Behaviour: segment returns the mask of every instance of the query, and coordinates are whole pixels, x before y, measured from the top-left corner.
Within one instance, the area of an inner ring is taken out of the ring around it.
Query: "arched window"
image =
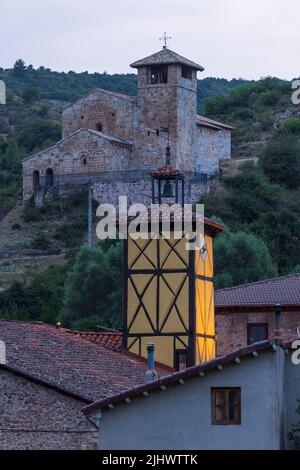
[[[54,179],[53,176],[53,170],[50,168],[49,167],[46,171],[46,186],[53,186]]]
[[[86,165],[87,164],[87,160],[85,156],[82,160],[83,165]]]
[[[96,131],[101,132],[102,132],[103,128],[103,127],[102,123],[97,123],[96,126]]]
[[[40,177],[39,179],[40,174],[38,170],[35,170],[33,173],[33,189],[37,189],[39,187],[40,181]]]

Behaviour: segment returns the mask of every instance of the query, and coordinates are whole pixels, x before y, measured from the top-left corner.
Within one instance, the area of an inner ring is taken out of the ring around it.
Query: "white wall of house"
[[[209,372],[203,377],[187,378],[184,385],[170,385],[166,391],[152,391],[149,397],[134,397],[130,404],[116,404],[113,410],[103,409],[100,424],[100,449],[127,449],[131,450],[174,449],[190,450],[197,449],[263,449],[276,450],[284,447],[285,433],[284,406],[286,395],[291,402],[289,414],[296,406],[296,398],[300,393],[300,368],[288,373],[287,385],[293,387],[294,391],[285,392],[285,363],[291,360],[280,347],[277,351],[265,350],[260,352],[258,358],[250,357],[241,358],[241,365],[232,364],[225,366],[222,371],[216,370]],[[241,425],[213,425],[211,415],[211,387],[241,387]]]

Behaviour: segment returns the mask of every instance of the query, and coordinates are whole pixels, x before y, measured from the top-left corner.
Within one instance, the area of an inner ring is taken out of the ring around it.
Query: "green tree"
[[[267,244],[271,254],[278,266],[281,274],[286,274],[294,267],[300,263],[300,216],[296,213],[288,209],[282,209],[284,210],[267,212],[259,217],[257,221],[252,224],[249,228],[251,231],[261,237]]]
[[[61,137],[61,125],[57,121],[39,118],[31,119],[24,123],[22,129],[18,137],[18,144],[22,147],[28,152],[38,151],[52,144],[57,142]]]
[[[19,320],[36,320],[54,324],[57,319],[58,315],[63,306],[64,284],[67,270],[70,269],[68,265],[65,266],[51,266],[45,272],[37,274],[30,284],[20,283],[15,283],[8,289],[0,294],[0,304],[1,318],[5,318]]]
[[[214,248],[215,264],[215,269],[216,275],[215,280],[217,288],[229,287],[235,285],[258,281],[262,279],[271,278],[277,276],[277,269],[271,258],[267,245],[260,239],[254,235],[241,232],[232,233],[227,228],[220,237],[216,239]]]
[[[122,321],[122,309],[121,305],[122,293],[122,244],[120,243],[112,246],[105,252],[99,247],[90,248],[86,246],[82,247],[75,260],[73,268],[69,273],[66,283],[64,306],[61,317],[64,324],[73,327],[78,327],[79,321],[88,319],[91,317],[98,318],[98,326],[100,325],[112,328],[116,328],[120,326]]]
[[[22,59],[18,59],[15,63],[13,67],[13,73],[16,77],[20,78],[24,78],[26,73],[26,68],[27,70],[25,63]]]
[[[5,170],[12,171],[18,171],[21,159],[24,154],[23,153],[19,147],[15,139],[9,139],[7,143],[7,147],[5,152],[3,156],[0,161],[0,168]],[[16,177],[12,173],[11,177]]]
[[[219,191],[205,196],[202,200],[205,206],[205,210],[208,216],[216,215],[233,227],[240,227],[244,224],[248,224],[256,220],[262,213],[276,208],[282,193],[280,186],[275,184],[270,183],[268,179],[260,168],[252,162],[248,162],[240,166],[240,172],[234,176],[224,178],[224,184],[226,191]]]
[[[22,95],[22,98],[25,104],[29,105],[40,100],[40,93],[38,88],[32,86],[28,86],[24,91]]]
[[[267,143],[261,156],[260,161],[262,167],[265,173],[270,179],[272,181],[293,189],[294,188],[300,187],[300,119],[293,118],[285,121],[283,124],[275,134]]]

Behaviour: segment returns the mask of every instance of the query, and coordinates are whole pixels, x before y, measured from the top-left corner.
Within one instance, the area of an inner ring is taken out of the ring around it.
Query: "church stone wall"
[[[82,128],[87,128],[100,131],[99,126],[101,126],[104,133],[112,134],[125,139],[132,140],[133,136],[133,124],[134,116],[135,98],[130,96],[122,95],[103,90],[96,90],[63,110],[63,137],[68,136]]]
[[[47,169],[52,168],[55,182],[59,175],[78,175],[112,171],[121,171],[130,166],[131,154],[131,146],[121,144],[107,139],[97,135],[87,130],[83,130],[58,143],[57,145],[23,161],[23,197],[25,201],[31,198],[33,194],[33,171],[39,171],[41,182],[45,177]]]
[[[81,410],[85,403],[44,386],[35,383],[6,371],[0,370],[0,379],[1,400],[0,409],[0,450],[97,450],[97,435],[96,430],[87,420],[82,413]]]
[[[197,146],[196,155],[196,172],[203,173],[210,175],[218,173],[220,161],[232,158],[231,157],[231,132],[228,130],[217,130],[206,127],[198,126]]]
[[[128,205],[139,203],[145,204],[148,208],[152,202],[151,196],[152,192],[151,182],[150,178],[128,182],[116,181],[104,183],[97,183],[93,185],[93,198],[99,203],[108,203],[118,206],[118,196],[127,196]],[[209,191],[209,186],[199,182],[187,182],[185,186],[185,203],[198,203],[202,195],[203,195]],[[165,202],[168,203],[167,199]]]
[[[168,68],[168,83],[150,84],[151,66],[143,67],[138,70],[138,97],[132,97],[100,89],[95,90],[66,108],[63,112],[63,139],[57,145],[23,161],[23,197],[26,202],[33,194],[33,171],[39,171],[41,178],[45,178],[46,169],[51,168],[55,176],[61,174],[76,175],[107,172],[137,170],[152,171],[166,165],[166,148],[169,142],[171,154],[170,163],[179,170],[189,173],[204,173],[211,175],[218,171],[220,160],[231,158],[231,132],[197,125],[197,72],[191,68],[190,79],[182,77],[182,66],[177,64],[170,64]],[[190,188],[188,199],[196,202],[204,191],[199,183]],[[132,190],[130,183],[127,191],[121,177],[113,185],[123,187],[122,195]],[[140,185],[139,193],[144,191],[142,182],[133,182]],[[124,139],[124,143],[117,142],[117,138]],[[65,193],[65,188],[60,188],[60,194]],[[103,182],[104,193],[108,189]]]

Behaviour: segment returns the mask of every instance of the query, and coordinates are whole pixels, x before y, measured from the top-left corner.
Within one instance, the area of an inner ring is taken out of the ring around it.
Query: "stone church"
[[[218,173],[220,161],[231,158],[231,126],[197,115],[197,73],[204,70],[202,66],[183,57],[165,46],[161,51],[130,64],[138,71],[138,92],[136,97],[100,89],[95,90],[66,107],[62,115],[62,138],[56,145],[23,160],[23,200],[27,202],[33,195],[40,200],[48,193],[55,191],[62,194],[85,184],[93,184],[94,198],[100,202],[115,202],[117,194],[127,195],[129,202],[150,202],[151,185],[149,173],[166,165],[166,148],[170,150],[170,165],[185,174],[185,201],[196,202],[202,193],[208,190],[209,176]]]

